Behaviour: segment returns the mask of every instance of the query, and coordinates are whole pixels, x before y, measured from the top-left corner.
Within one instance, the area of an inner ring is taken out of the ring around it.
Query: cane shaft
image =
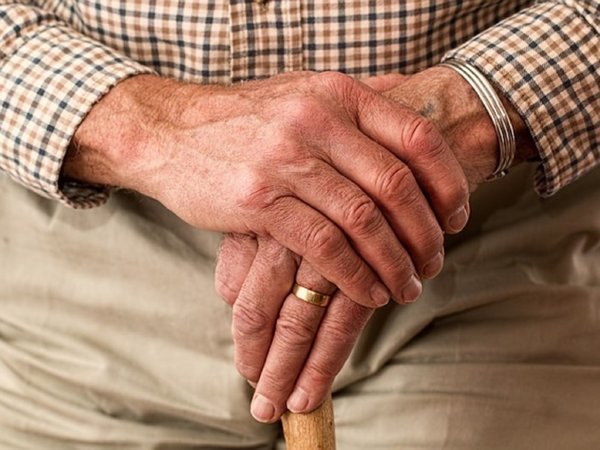
[[[321,406],[313,412],[306,414],[296,414],[288,412],[282,417],[283,429],[287,447],[287,450],[335,450],[335,434],[333,410],[331,395],[329,395]]]

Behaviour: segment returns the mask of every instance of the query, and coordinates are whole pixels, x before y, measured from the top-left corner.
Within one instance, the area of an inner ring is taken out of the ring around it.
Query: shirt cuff
[[[62,163],[69,144],[78,126],[95,103],[116,84],[127,77],[143,73],[152,73],[151,69],[137,63],[57,22],[48,21],[35,27],[29,36],[24,30],[14,38],[19,42],[11,47],[11,53],[0,57],[0,168],[22,184],[40,194],[60,201],[75,208],[85,208],[102,204],[108,197],[108,189],[101,187],[60,181]]]
[[[527,125],[536,144],[541,162],[535,176],[535,188],[540,196],[549,196],[599,164],[600,130],[597,119],[600,115],[600,86],[598,75],[600,64],[600,44],[599,40],[600,22],[598,7],[591,2],[566,1],[562,2],[542,2],[497,24],[444,56],[443,60],[458,59],[474,66],[508,99]]]

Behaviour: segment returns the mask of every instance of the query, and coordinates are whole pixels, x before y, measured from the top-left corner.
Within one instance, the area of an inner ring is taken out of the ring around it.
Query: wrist
[[[432,93],[438,100],[442,114],[431,117],[447,139],[458,160],[466,174],[472,189],[485,180],[493,173],[498,164],[499,156],[499,146],[495,128],[492,121],[476,93],[468,83],[452,69],[441,67],[433,67],[425,75],[433,77],[436,81]]]
[[[187,85],[153,75],[137,75],[120,82],[98,101],[80,124],[70,144],[63,163],[62,174],[64,178],[84,183],[129,189],[148,194],[153,190],[152,185],[156,178],[158,166],[164,165],[164,156],[160,151],[160,141],[165,129],[177,121],[178,111],[169,106],[179,90]]]
[[[446,67],[433,67],[411,77],[406,83],[389,92],[394,98],[407,103],[436,124],[446,138],[462,167],[473,190],[493,173],[498,164],[499,146],[495,128],[489,115],[472,87],[454,70]],[[517,147],[514,164],[532,158],[536,153],[535,146],[527,128],[518,114],[507,100],[500,95],[501,100],[508,113],[515,132]]]

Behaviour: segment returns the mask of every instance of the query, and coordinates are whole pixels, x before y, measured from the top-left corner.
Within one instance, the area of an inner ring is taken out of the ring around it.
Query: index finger
[[[349,242],[342,230],[320,213],[298,199],[291,197],[282,197],[270,205],[270,210],[266,212],[268,218],[270,235],[283,245],[304,258],[314,267],[317,272],[346,293],[355,301],[367,306],[374,307],[382,306],[388,303],[390,299],[390,292],[381,282],[372,269],[356,252]]]

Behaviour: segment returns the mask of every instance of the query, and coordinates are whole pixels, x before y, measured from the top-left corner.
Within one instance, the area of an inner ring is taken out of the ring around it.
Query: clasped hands
[[[443,233],[458,233],[467,223],[469,192],[495,168],[497,137],[482,108],[468,86],[446,68],[432,68],[413,76],[390,75],[360,82],[342,74],[299,72],[231,86],[188,84],[152,75],[137,75],[119,83],[93,107],[77,130],[63,165],[63,175],[74,180],[132,189],[154,198],[193,226],[226,233],[216,273],[216,289],[232,307],[236,365],[241,374],[256,387],[251,409],[253,416],[263,422],[276,421],[287,408],[296,412],[310,411],[321,403],[373,310],[393,300],[409,304],[421,294],[421,280],[438,275],[443,263]],[[334,295],[326,309],[300,301],[289,294],[295,281],[311,290]]]
[[[338,172],[322,179],[317,167],[289,173],[295,183],[304,184],[303,191],[314,190],[309,200],[301,198],[329,220],[334,227],[312,247],[303,247],[304,258],[278,242],[278,237],[227,234],[222,245],[216,273],[216,286],[219,293],[233,308],[232,328],[235,345],[235,362],[238,370],[256,389],[250,410],[257,420],[268,422],[277,420],[286,409],[296,412],[309,412],[321,403],[350,353],[361,331],[374,310],[392,299],[399,303],[412,303],[422,292],[421,279],[433,278],[441,271],[443,263],[443,232],[456,233],[464,227],[468,218],[469,185],[464,172],[450,146],[434,123],[411,109],[354,85],[342,98],[352,95],[366,95],[367,101],[360,99],[356,117],[351,117],[352,136],[335,128],[331,120],[316,123],[306,116],[310,129],[303,128],[303,134],[330,132],[327,170]],[[331,304],[324,308],[302,302],[290,292],[295,283],[321,293],[332,294]],[[410,77],[388,76],[365,80],[364,84],[380,92],[397,87]],[[289,231],[298,240],[314,235],[298,234],[297,225]],[[347,243],[337,243],[337,228],[342,232]],[[372,275],[386,287],[371,283]],[[347,136],[344,143],[334,141]],[[362,271],[367,266],[368,279]],[[317,251],[316,260],[310,251]],[[366,264],[357,263],[356,256]],[[324,203],[315,199],[320,195]]]

